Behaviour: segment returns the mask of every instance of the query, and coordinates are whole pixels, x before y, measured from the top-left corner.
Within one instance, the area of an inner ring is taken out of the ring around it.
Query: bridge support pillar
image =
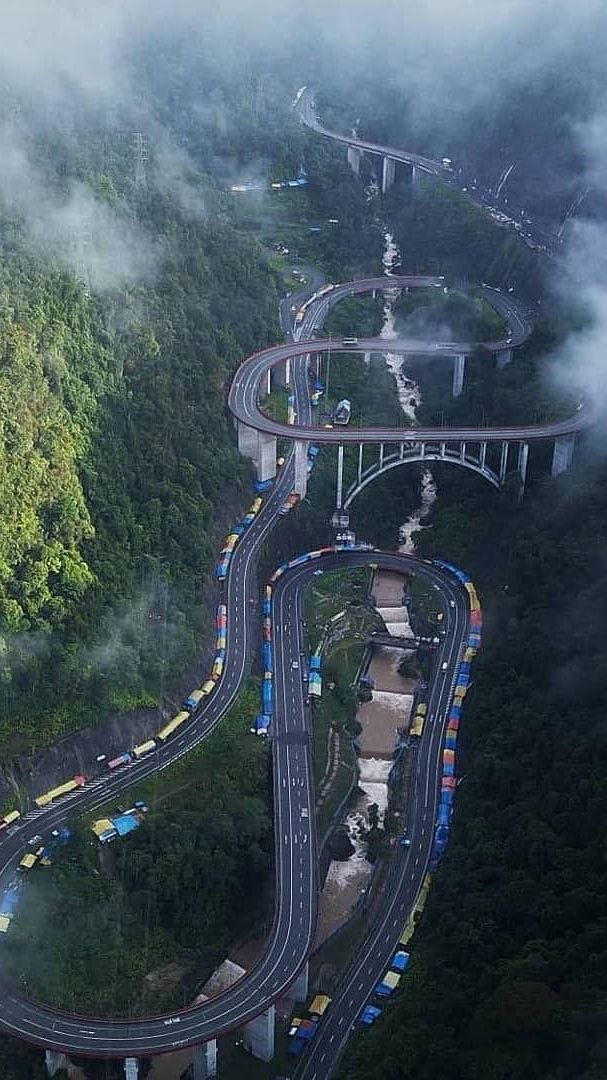
[[[525,488],[528,463],[529,448],[529,444],[524,442],[519,442],[517,469],[520,480],[520,485],[519,498],[522,498]]]
[[[294,1001],[299,1002],[305,1002],[308,994],[308,963],[307,961],[300,972],[292,988],[292,996]]]
[[[337,478],[336,501],[336,509],[341,511],[343,498],[343,478],[344,456],[344,447],[342,443],[338,447]]]
[[[258,449],[258,433],[252,428],[240,422],[238,424],[238,450],[244,456],[256,460]]]
[[[487,449],[487,443],[482,443],[480,449],[479,462],[481,469],[485,469]]]
[[[446,443],[441,441],[440,446],[440,458],[444,458],[446,454]]]
[[[271,1005],[265,1012],[247,1023],[244,1029],[244,1044],[255,1057],[267,1062],[271,1061],[274,1056],[275,1010],[275,1006]]]
[[[466,454],[466,450],[467,446],[466,442],[461,442],[459,450],[460,454],[460,461],[464,464]]]
[[[362,159],[362,152],[357,147],[349,146],[348,148],[347,157],[348,163],[350,167],[357,176],[360,176],[360,167]]]
[[[193,1065],[193,1080],[207,1080],[217,1075],[217,1041],[213,1039],[196,1047]]]
[[[362,479],[363,465],[363,461],[364,443],[359,444],[358,465],[358,470],[357,474],[358,478],[358,483],[360,484]]]
[[[69,1063],[67,1056],[63,1053],[55,1050],[47,1049],[45,1053],[45,1062],[48,1075],[52,1077],[61,1069],[67,1070]]]
[[[303,500],[307,491],[307,453],[308,443],[301,441],[295,441],[294,468],[294,485],[293,489]]]
[[[395,177],[395,170],[396,162],[391,158],[384,156],[382,160],[382,194],[385,195],[393,184]]]
[[[125,1080],[137,1080],[139,1073],[139,1066],[138,1059],[131,1057],[124,1059],[124,1066]]]
[[[380,471],[383,467],[384,459],[384,444],[382,443],[380,444],[379,457],[379,467]]]
[[[508,348],[510,349],[505,349],[497,353],[497,367],[501,369],[513,362],[513,348]]]
[[[452,397],[455,398],[461,395],[463,389],[465,366],[465,355],[459,355],[454,358],[452,393]]]
[[[367,367],[371,366],[370,365],[371,359],[371,353],[372,352],[368,351],[364,353],[364,362]]]
[[[284,388],[290,383],[290,358],[285,359],[272,367],[272,381],[276,387]]]
[[[500,465],[499,478],[500,486],[503,486],[507,474],[508,460],[509,444],[506,442],[502,442],[501,450]]]
[[[257,468],[257,478],[261,481],[272,479],[276,476],[277,468],[276,460],[277,454],[277,442],[276,437],[265,432],[258,432],[258,444],[256,460]]]
[[[575,435],[571,433],[556,437],[554,442],[551,473],[553,477],[560,475],[571,467],[575,443]]]
[[[413,166],[411,168],[411,184],[414,185],[418,184],[420,179],[421,174],[420,170]]]

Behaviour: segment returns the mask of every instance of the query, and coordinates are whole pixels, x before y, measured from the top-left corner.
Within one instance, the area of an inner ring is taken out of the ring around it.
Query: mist
[[[141,130],[149,147],[148,171],[156,190],[171,197],[185,214],[205,219],[211,214],[200,170],[214,173],[221,185],[263,178],[266,164],[256,146],[249,161],[236,160],[230,142],[239,145],[233,115],[251,107],[252,86],[267,86],[264,107],[279,129],[291,102],[282,100],[285,85],[314,84],[326,104],[334,104],[344,122],[354,122],[361,107],[364,127],[378,123],[377,137],[401,124],[394,137],[408,137],[419,151],[432,140],[446,152],[453,146],[486,164],[487,176],[497,179],[505,161],[514,165],[506,194],[521,198],[535,189],[539,204],[557,191],[555,214],[582,184],[603,191],[607,150],[607,86],[604,69],[607,11],[598,0],[582,0],[574,7],[562,0],[510,0],[498,6],[473,1],[431,0],[414,10],[392,0],[373,10],[361,0],[327,6],[314,0],[303,11],[269,0],[261,7],[238,0],[203,6],[193,0],[133,0],[86,7],[71,0],[33,1],[19,7],[3,3],[1,49],[0,203],[21,220],[33,245],[103,292],[155,275],[163,254],[128,208],[128,198],[104,199],[83,176],[52,185],[38,158],[40,130],[76,150],[90,125],[130,140]],[[602,264],[602,224],[592,221],[568,225],[558,289],[575,278],[579,299],[591,322],[562,349],[557,368],[582,388],[602,384],[601,342],[607,325],[607,303]],[[533,108],[555,113],[547,147],[537,145]]]

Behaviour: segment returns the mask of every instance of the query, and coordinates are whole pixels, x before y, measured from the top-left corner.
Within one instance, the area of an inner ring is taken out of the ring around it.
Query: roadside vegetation
[[[104,1015],[140,1015],[190,1003],[199,987],[222,960],[237,937],[266,931],[271,925],[273,844],[269,745],[250,733],[260,694],[257,681],[252,679],[215,733],[185,757],[94,813],[97,819],[142,799],[149,808],[138,831],[103,847],[90,831],[90,819],[83,821],[52,867],[35,869],[27,875],[19,908],[2,948],[4,975],[16,986],[55,1006]]]

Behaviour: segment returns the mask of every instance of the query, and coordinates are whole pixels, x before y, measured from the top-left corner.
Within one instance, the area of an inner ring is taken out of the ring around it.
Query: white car
[[[448,661],[447,663],[446,661],[442,663],[441,668],[444,671],[446,671],[448,667]]]

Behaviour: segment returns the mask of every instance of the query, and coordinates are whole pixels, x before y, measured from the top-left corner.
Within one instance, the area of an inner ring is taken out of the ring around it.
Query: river
[[[378,804],[380,821],[388,804],[388,778],[393,762],[392,753],[397,740],[396,728],[407,724],[413,700],[413,687],[397,676],[402,688],[395,688],[393,680],[399,660],[405,655],[401,650],[385,649],[376,651],[368,672],[375,680],[373,700],[359,708],[357,716],[363,727],[360,739],[358,794],[344,821],[354,852],[348,860],[331,862],[321,897],[317,938],[317,944],[346,919],[368,884],[373,869],[366,857],[365,831],[368,827],[368,812],[370,804]],[[377,598],[378,610],[389,632],[400,637],[412,636],[407,608],[402,604],[402,577],[398,585],[385,575],[383,595]],[[415,551],[413,536],[420,529],[436,498],[437,490],[431,470],[424,468],[420,482],[420,505],[399,528],[399,550],[410,555]],[[403,372],[403,357],[388,351],[383,355],[394,377],[401,409],[412,425],[416,423],[416,411],[421,403],[420,387]],[[393,306],[400,294],[400,289],[394,288],[384,292],[383,319],[380,335],[387,343],[397,336]],[[391,233],[386,231],[382,262],[385,275],[389,277],[400,268],[400,254]],[[393,670],[391,680],[386,681],[386,666]]]

